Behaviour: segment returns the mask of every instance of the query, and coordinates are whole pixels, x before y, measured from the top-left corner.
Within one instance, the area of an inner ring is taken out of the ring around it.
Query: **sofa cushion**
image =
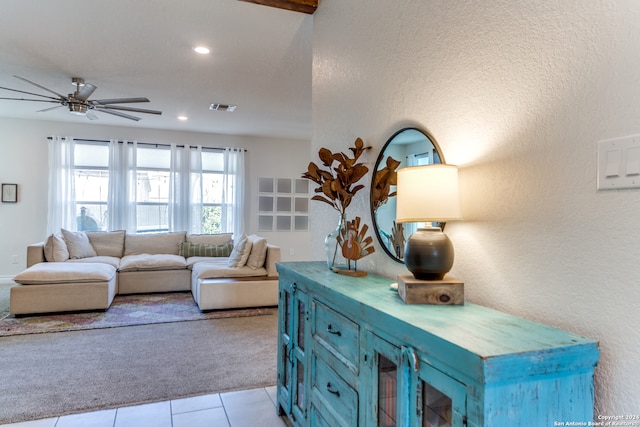
[[[154,270],[167,270],[186,269],[186,261],[184,257],[178,255],[168,254],[140,254],[138,255],[127,255],[120,260],[120,264],[119,271],[131,271]]]
[[[232,251],[228,259],[228,266],[234,268],[239,268],[245,266],[247,260],[250,254],[252,242],[248,240],[247,235],[243,234],[235,243]]]
[[[125,242],[124,255],[155,254],[169,254],[178,255],[180,243],[185,241],[186,232],[167,232],[165,233],[131,234],[126,233]]]
[[[193,265],[192,270],[192,280],[214,278],[225,278],[248,277],[258,277],[267,276],[267,272],[265,268],[252,269],[245,265],[245,266],[239,268],[229,267],[224,258],[213,258],[209,261],[199,262]]]
[[[44,246],[44,256],[46,261],[51,262],[63,262],[69,259],[69,252],[67,248],[66,244],[62,236],[56,234],[52,234],[46,239]]]
[[[223,263],[228,266],[228,257],[204,257],[194,256],[192,257],[186,258],[186,260],[187,268],[191,269],[196,263],[212,261],[213,260],[223,260]]]
[[[60,229],[68,250],[70,259],[74,259],[90,257],[97,255],[93,247],[90,242],[86,233],[81,231],[75,232],[64,229]]]
[[[184,242],[180,244],[179,255],[186,257],[184,258],[193,257],[229,257],[233,248],[233,242],[230,241],[221,245],[197,244],[189,242]]]
[[[101,263],[110,265],[117,269],[120,265],[120,257],[102,256],[96,256],[94,257],[90,257],[78,259],[71,259],[66,262],[73,263]]]
[[[111,280],[116,273],[116,269],[110,265],[102,263],[57,262],[44,262],[33,265],[14,277],[14,281],[23,285],[38,284],[80,283],[85,282],[107,282]]]
[[[246,262],[247,266],[254,270],[263,267],[266,259],[267,249],[267,241],[265,238],[255,235],[249,235],[248,240],[252,242],[250,254]]]
[[[98,256],[122,257],[123,255],[125,235],[125,231],[121,230],[120,231],[104,232],[86,232],[88,238],[95,251]]]
[[[222,245],[227,243],[232,242],[232,233],[221,233],[217,234],[187,234],[186,241],[192,243],[196,244],[215,245]]]

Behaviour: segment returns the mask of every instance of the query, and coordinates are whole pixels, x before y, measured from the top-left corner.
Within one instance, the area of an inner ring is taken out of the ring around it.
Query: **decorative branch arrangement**
[[[353,147],[349,148],[353,154],[353,158],[343,153],[334,153],[326,148],[321,148],[318,154],[324,168],[319,167],[313,162],[309,162],[308,169],[301,177],[311,180],[319,186],[313,191],[318,194],[312,197],[312,200],[320,201],[328,204],[343,216],[353,197],[365,185],[355,185],[368,173],[368,167],[357,161],[360,157],[370,146],[365,147],[361,138],[357,138]]]
[[[390,187],[393,185],[397,185],[397,169],[401,162],[396,160],[389,156],[386,160],[386,166],[383,168],[376,171],[374,181],[372,184],[372,197],[373,209],[374,211],[387,202],[389,197],[396,196],[397,192],[390,192]]]

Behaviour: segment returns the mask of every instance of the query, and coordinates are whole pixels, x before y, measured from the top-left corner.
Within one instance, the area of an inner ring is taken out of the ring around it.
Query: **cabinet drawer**
[[[357,371],[359,352],[359,326],[355,323],[327,306],[317,301],[313,301],[313,317],[312,333],[317,341],[329,350],[339,359],[344,362]]]
[[[329,366],[323,359],[319,358],[313,355],[313,377],[312,381],[314,392],[321,396],[322,400],[327,407],[329,413],[333,415],[338,419],[343,420],[338,424],[348,426],[357,426],[358,412],[358,393]]]

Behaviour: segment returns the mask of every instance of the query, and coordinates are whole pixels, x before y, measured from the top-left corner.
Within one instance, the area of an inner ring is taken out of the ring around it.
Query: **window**
[[[202,233],[209,234],[221,233],[222,222],[223,180],[224,156],[222,152],[202,152],[202,186],[203,190],[202,199]]]
[[[78,231],[91,231],[106,230],[107,224],[107,207],[109,176],[108,163],[109,156],[108,146],[102,145],[75,144],[74,158],[75,162],[74,175],[75,205],[74,209]]]
[[[163,148],[138,147],[136,154],[137,161],[136,204],[136,232],[157,232],[169,230],[169,192],[170,170],[170,150]]]
[[[89,231],[125,229],[130,232],[186,231],[196,233],[242,232],[242,191],[240,198],[236,190],[241,189],[244,172],[244,149],[206,150],[185,147],[112,142],[80,142],[65,138],[52,138],[50,149],[52,166],[50,177],[50,211],[58,213],[49,217],[49,230],[64,228]]]

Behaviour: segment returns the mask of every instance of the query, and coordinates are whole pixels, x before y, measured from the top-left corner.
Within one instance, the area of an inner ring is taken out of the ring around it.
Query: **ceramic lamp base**
[[[405,248],[404,261],[407,268],[414,276],[416,279],[425,280],[441,280],[447,272],[449,272],[453,264],[454,258],[454,248],[448,236],[438,227],[428,227],[424,228],[420,228],[410,236],[406,243]]]

